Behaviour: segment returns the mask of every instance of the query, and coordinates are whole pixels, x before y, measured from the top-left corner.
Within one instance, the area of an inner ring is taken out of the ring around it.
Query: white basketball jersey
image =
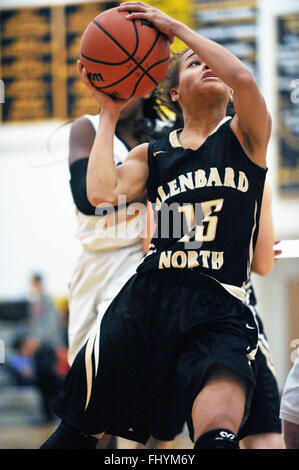
[[[83,247],[88,250],[93,251],[112,249],[138,244],[142,245],[142,237],[144,232],[145,214],[145,204],[139,203],[133,203],[128,206],[124,205],[125,197],[120,197],[118,203],[124,207],[114,210],[109,214],[97,215],[93,216],[84,214],[76,209],[77,222],[78,226],[76,236],[80,241]],[[114,136],[114,158],[116,166],[123,163],[128,153],[126,145],[116,136]],[[86,115],[83,116],[90,120],[95,130],[98,128],[99,114],[95,115]],[[109,206],[108,202],[105,206]]]

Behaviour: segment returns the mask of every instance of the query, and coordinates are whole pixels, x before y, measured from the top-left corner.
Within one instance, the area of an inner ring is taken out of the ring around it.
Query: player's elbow
[[[270,273],[273,268],[274,264],[274,259],[268,259],[270,260],[262,259],[261,260],[253,262],[252,267],[253,272],[261,276],[265,276]]]
[[[253,76],[249,70],[245,67],[243,69],[236,73],[234,80],[235,82],[235,87],[233,87],[237,90],[238,89],[242,90],[244,89],[248,90],[252,86],[256,86],[256,82]]]
[[[99,206],[99,205],[103,204],[107,205],[108,204],[115,205],[115,196],[113,192],[95,190],[89,189],[91,190],[87,190],[87,197],[90,203],[95,207]]]

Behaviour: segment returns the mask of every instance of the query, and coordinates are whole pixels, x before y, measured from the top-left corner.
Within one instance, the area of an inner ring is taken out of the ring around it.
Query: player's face
[[[195,100],[197,94],[203,99],[206,97],[213,95],[221,96],[229,102],[230,94],[230,88],[221,80],[220,80],[209,66],[201,60],[199,56],[191,50],[187,50],[182,56],[180,61],[179,78],[178,91],[183,96],[192,96]]]

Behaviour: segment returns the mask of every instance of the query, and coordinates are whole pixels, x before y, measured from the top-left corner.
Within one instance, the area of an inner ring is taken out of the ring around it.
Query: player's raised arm
[[[130,152],[125,162],[118,167],[115,166],[114,159],[114,138],[116,127],[122,108],[128,104],[128,101],[113,99],[96,89],[88,80],[86,71],[81,61],[78,61],[78,66],[82,81],[86,86],[93,97],[101,107],[99,125],[90,154],[87,171],[87,197],[92,205],[96,206],[103,202],[117,204],[119,195],[126,195],[128,202],[135,200],[141,200],[145,198],[146,183],[148,175],[147,156],[147,144],[143,144],[137,147]]]
[[[127,202],[144,199],[148,174],[147,157],[147,144],[142,144],[131,150],[122,165],[116,167],[114,161],[114,153],[113,146],[115,130],[119,115],[117,112],[103,107],[100,114],[99,125],[91,152],[87,172],[87,196],[92,205],[96,206],[103,202],[107,202],[116,205],[119,195],[126,195]]]
[[[184,24],[172,18],[159,10],[141,2],[125,2],[119,6],[119,10],[128,10],[128,19],[130,20],[142,18],[152,23],[162,32],[172,40],[174,36],[180,38],[214,73],[221,80],[233,90],[233,97],[236,114],[232,122],[232,128],[246,152],[254,162],[264,167],[266,167],[266,149],[270,135],[271,121],[266,105],[253,76],[243,63],[235,56],[221,45],[197,33]]]

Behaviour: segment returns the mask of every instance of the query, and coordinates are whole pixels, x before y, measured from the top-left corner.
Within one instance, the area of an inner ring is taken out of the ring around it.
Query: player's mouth
[[[206,71],[206,73],[205,71],[201,77],[201,80],[212,79],[218,79],[218,77],[211,71]]]

